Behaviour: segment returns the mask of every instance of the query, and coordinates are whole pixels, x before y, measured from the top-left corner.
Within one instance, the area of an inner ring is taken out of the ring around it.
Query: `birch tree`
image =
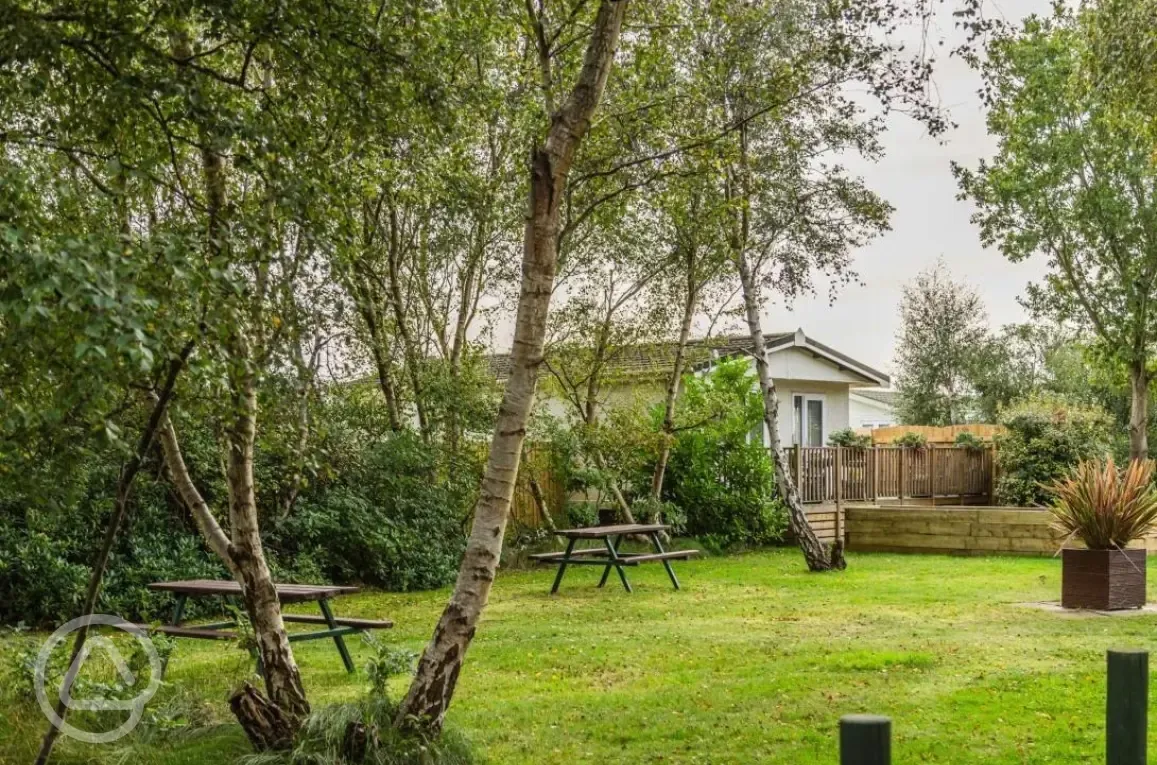
[[[706,303],[715,303],[721,309],[729,303],[733,293],[722,284],[727,261],[727,248],[724,243],[721,199],[710,186],[713,182],[708,152],[691,152],[678,159],[684,170],[667,182],[657,195],[657,208],[664,221],[665,238],[672,250],[673,266],[660,289],[662,294],[669,297],[671,306],[679,306],[678,326],[671,370],[667,376],[660,429],[662,438],[651,481],[650,501],[656,509],[660,501],[668,463],[676,432],[676,414],[682,379],[687,369],[687,348],[695,320]]]
[[[452,595],[419,662],[417,672],[398,714],[399,724],[440,730],[495,576],[544,346],[547,318],[557,265],[560,213],[571,167],[598,106],[613,65],[628,0],[600,0],[595,13],[581,66],[574,84],[554,106],[555,82],[549,78],[549,66],[557,52],[546,33],[536,36],[536,47],[545,75],[542,84],[550,126],[530,154],[529,191],[521,283],[512,349],[512,369],[500,407],[466,552]],[[546,24],[541,11],[528,5],[532,27]]]
[[[729,210],[725,238],[742,290],[744,310],[764,403],[765,420],[778,490],[788,512],[790,525],[811,571],[844,567],[841,540],[829,551],[810,528],[779,437],[778,395],[770,372],[761,322],[764,301],[773,293],[787,300],[812,289],[817,274],[827,280],[833,298],[840,285],[854,278],[850,262],[854,250],[886,228],[890,208],[837,161],[842,152],[855,152],[871,159],[879,156],[882,122],[848,99],[845,89],[853,82],[868,83],[884,109],[901,104],[935,131],[943,127],[942,119],[921,93],[927,65],[877,38],[874,29],[885,18],[901,23],[906,14],[895,6],[864,4],[842,9],[804,3],[772,9],[727,2],[699,24],[696,42],[687,47],[697,76],[695,90],[704,105],[702,120],[729,125],[725,138],[713,144],[722,157],[716,185]]]

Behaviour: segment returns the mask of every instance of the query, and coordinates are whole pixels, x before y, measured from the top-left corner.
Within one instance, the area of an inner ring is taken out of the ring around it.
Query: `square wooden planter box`
[[[1146,600],[1146,549],[1104,550],[1070,549],[1062,549],[1062,592],[1061,605],[1065,608],[1101,610],[1133,609],[1144,607]]]

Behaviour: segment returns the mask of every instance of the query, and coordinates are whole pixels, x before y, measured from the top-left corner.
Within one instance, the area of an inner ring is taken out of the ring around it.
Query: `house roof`
[[[900,392],[889,390],[858,389],[853,391],[854,395],[860,396],[867,399],[892,407],[897,404]]]
[[[869,383],[886,386],[891,382],[887,375],[806,336],[800,328],[794,332],[765,333],[765,346],[770,353],[796,347],[818,358],[823,358],[843,370],[851,371]],[[634,377],[643,377],[666,374],[673,366],[677,343],[672,341],[634,345],[621,349],[607,365],[607,372]],[[750,354],[752,346],[749,335],[728,335],[689,340],[686,350],[689,369],[703,369],[720,359]],[[511,370],[511,354],[494,354],[486,357],[491,370],[499,380],[507,380]]]
[[[634,376],[646,376],[650,374],[664,374],[672,368],[677,347],[676,341],[662,341],[651,343],[643,343],[621,348],[607,364],[607,372]],[[747,352],[751,345],[749,335],[728,335],[689,339],[686,353],[688,369],[714,358],[727,357]],[[511,353],[491,354],[486,359],[492,373],[500,380],[505,381],[509,376],[512,365]],[[793,333],[778,333],[766,336],[768,346],[774,340],[790,337]]]

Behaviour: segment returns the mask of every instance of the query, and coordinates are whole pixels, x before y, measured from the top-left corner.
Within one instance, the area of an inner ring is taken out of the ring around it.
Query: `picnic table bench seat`
[[[666,560],[685,560],[699,554],[699,550],[692,549],[683,550],[667,551],[660,553],[619,553],[617,561],[623,565],[630,566],[636,566],[641,563]],[[593,548],[582,550],[576,550],[571,552],[568,564],[573,565],[606,565],[609,560],[606,549]],[[541,553],[527,556],[541,563],[557,563],[567,556],[564,550],[555,552]],[[595,560],[575,560],[579,556],[603,556]]]
[[[604,570],[598,587],[604,587],[612,569],[616,570],[626,592],[633,592],[623,567],[632,567],[649,562],[661,562],[676,590],[681,589],[670,560],[685,560],[700,553],[697,549],[665,551],[660,535],[670,527],[663,524],[618,524],[557,531],[553,533],[568,540],[566,550],[533,554],[528,557],[541,564],[558,565],[558,570],[551,591],[552,595],[557,593],[567,567],[571,565],[603,566]],[[643,553],[619,553],[618,548],[624,538],[641,536],[650,540],[655,552]],[[604,546],[582,549],[574,549],[578,540],[601,541]]]
[[[553,562],[558,560],[566,555],[565,551],[553,551],[549,552],[532,554],[527,557],[537,561]],[[606,556],[607,552],[606,548],[591,548],[587,549],[575,550],[571,552],[571,558],[583,556]]]
[[[379,620],[334,616],[334,622],[339,625],[357,628],[362,630],[383,629],[389,629],[394,627],[394,622],[389,620]],[[289,614],[282,613],[282,620],[288,622],[310,624],[327,624],[326,617],[319,615]]]
[[[356,672],[353,662],[342,636],[377,629],[388,629],[394,626],[393,621],[335,616],[329,599],[358,592],[359,588],[350,586],[274,583],[279,601],[283,603],[315,602],[322,613],[317,615],[282,613],[283,622],[320,625],[326,628],[314,631],[288,633],[289,642],[323,639],[332,639],[348,672]],[[187,626],[181,624],[186,601],[191,597],[203,598],[216,596],[235,597],[242,595],[241,586],[234,580],[206,580],[202,579],[151,583],[149,589],[172,593],[175,597],[174,611],[167,625],[139,625],[142,629],[175,637],[216,640],[236,640],[239,634],[231,629],[238,625],[233,621]],[[258,673],[262,672],[260,657],[250,648],[258,662]],[[162,675],[167,663],[167,658],[162,664]]]
[[[174,637],[180,637],[217,640],[238,640],[238,633],[225,630],[169,625],[160,625],[138,624],[134,626],[148,632],[158,633]]]

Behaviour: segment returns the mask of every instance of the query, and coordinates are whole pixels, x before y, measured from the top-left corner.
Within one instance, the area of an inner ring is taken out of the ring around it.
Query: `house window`
[[[824,446],[825,418],[825,401],[823,396],[798,394],[793,396],[793,420],[792,439],[793,445],[816,446]]]

